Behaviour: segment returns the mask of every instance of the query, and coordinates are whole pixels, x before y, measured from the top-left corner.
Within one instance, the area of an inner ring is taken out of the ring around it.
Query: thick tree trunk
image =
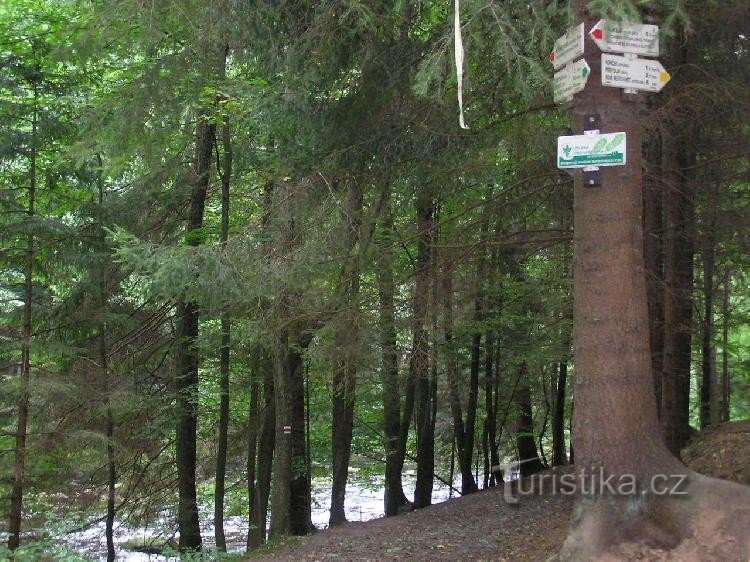
[[[383,392],[383,421],[385,460],[384,512],[386,516],[397,515],[402,507],[410,505],[403,491],[402,476],[404,457],[400,452],[401,416],[401,403],[399,379],[397,340],[395,321],[393,266],[393,253],[391,247],[393,231],[393,219],[389,200],[387,200],[383,212],[384,248],[379,252],[377,272],[379,308],[379,329],[382,358],[381,377]]]
[[[662,157],[660,136],[654,136],[646,152],[646,175],[644,179],[644,253],[649,315],[649,324],[650,344],[654,377],[654,387],[658,410],[660,410],[662,398],[662,381],[664,345],[664,299],[663,240],[663,220],[662,201],[663,179],[661,163]]]
[[[435,207],[430,189],[421,186],[416,189],[416,214],[418,234],[414,292],[412,299],[413,327],[413,338],[410,362],[410,375],[414,382],[414,403],[417,440],[417,474],[414,499],[414,508],[422,508],[431,504],[434,470],[434,438],[431,430],[432,424],[432,399],[430,387],[428,323],[428,307],[432,266],[432,233]]]
[[[522,478],[539,472],[545,468],[539,457],[534,434],[530,386],[528,380],[529,375],[527,365],[524,361],[520,367],[519,376],[519,384],[515,394],[516,400],[516,406],[518,410],[516,424],[516,443],[520,465],[519,470]]]
[[[220,379],[219,386],[220,402],[215,482],[214,513],[215,540],[217,549],[222,552],[226,552],[226,543],[224,529],[224,504],[229,414],[231,321],[227,308],[228,302],[222,310],[221,317]],[[220,241],[223,247],[228,242],[229,221],[230,185],[232,170],[232,155],[231,134],[229,126],[225,124],[222,131],[223,158],[221,180],[221,224]]]
[[[696,475],[685,468],[665,447],[660,434],[652,380],[647,297],[643,260],[641,146],[638,103],[625,102],[617,89],[601,86],[598,47],[586,38],[586,59],[592,71],[586,90],[574,100],[574,123],[580,126],[587,115],[600,114],[603,132],[625,132],[627,136],[627,166],[602,168],[602,187],[584,188],[580,172],[574,175],[575,254],[574,271],[575,367],[575,442],[577,466],[590,473],[599,486],[611,476],[616,479],[612,491],[589,485],[583,495],[572,530],[559,557],[564,560],[613,560],[651,557],[652,549],[671,550],[675,560],[698,556],[702,559],[745,559],[750,552],[744,521],[750,516],[750,494],[745,487]],[[659,495],[655,479],[661,476],[675,484],[672,475],[686,475],[687,494],[674,497]],[[589,30],[599,17],[585,12],[586,1],[575,0],[576,12]],[[623,490],[622,482],[633,483]]]
[[[345,496],[352,442],[356,384],[356,369],[354,356],[358,347],[357,318],[360,282],[359,257],[354,252],[359,241],[363,195],[360,184],[353,180],[349,186],[343,237],[344,242],[343,251],[347,257],[342,276],[342,284],[337,305],[343,309],[337,330],[337,346],[342,355],[334,372],[332,404],[332,445],[333,475],[329,524],[333,526],[345,522]]]
[[[22,321],[22,348],[19,379],[19,388],[17,422],[14,453],[14,470],[10,501],[8,548],[14,551],[20,544],[20,537],[23,514],[23,497],[25,481],[25,465],[27,432],[30,400],[30,381],[33,289],[33,280],[35,249],[33,230],[29,230],[24,267],[24,299]],[[37,109],[39,96],[34,86],[30,144],[28,203],[26,214],[29,222],[34,219],[37,187],[37,141],[38,119]]]
[[[196,469],[197,403],[199,356],[196,345],[199,329],[199,311],[197,303],[184,301],[177,305],[178,327],[175,360],[177,374],[175,384],[177,404],[177,424],[176,455],[178,478],[178,510],[179,546],[181,550],[199,550],[201,543],[196,488]],[[196,128],[195,155],[188,221],[186,228],[186,241],[189,246],[198,246],[202,242],[199,232],[202,226],[215,130],[215,126],[201,118]]]

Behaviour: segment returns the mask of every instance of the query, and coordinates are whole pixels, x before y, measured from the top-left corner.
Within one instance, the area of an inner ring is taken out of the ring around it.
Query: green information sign
[[[620,166],[626,164],[626,133],[612,133],[610,134],[570,136],[558,137],[557,166],[561,169],[607,166]]]

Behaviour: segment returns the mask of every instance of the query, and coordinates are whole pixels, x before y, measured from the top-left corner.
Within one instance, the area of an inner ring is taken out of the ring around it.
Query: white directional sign
[[[584,51],[584,23],[579,24],[579,25],[569,28],[564,35],[555,41],[554,48],[549,57],[555,70],[557,70],[570,62],[583,55]]]
[[[606,86],[654,92],[659,92],[671,78],[670,74],[663,67],[660,62],[646,59],[631,58],[608,54],[602,54],[601,65],[602,84]]]
[[[590,67],[583,58],[563,67],[560,71],[555,73],[554,80],[554,85],[553,98],[556,103],[566,102],[572,99],[574,94],[583,91],[587,82],[590,72]]]
[[[588,33],[603,52],[624,53],[655,57],[659,56],[659,26],[651,25],[604,20],[600,20]]]
[[[626,164],[626,134],[622,132],[609,134],[595,135],[563,136],[558,138],[557,165],[560,169],[582,168],[604,166],[620,166]]]

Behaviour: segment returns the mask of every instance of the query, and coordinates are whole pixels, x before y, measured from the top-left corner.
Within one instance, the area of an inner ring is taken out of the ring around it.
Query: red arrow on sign
[[[549,59],[552,62],[554,62],[555,58],[555,52],[554,50],[550,52]]]
[[[598,27],[593,28],[590,33],[594,39],[602,40],[604,35],[602,29]]]

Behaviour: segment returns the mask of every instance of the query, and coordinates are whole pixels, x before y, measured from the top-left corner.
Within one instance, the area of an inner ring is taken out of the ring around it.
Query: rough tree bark
[[[613,560],[655,557],[654,549],[666,550],[671,560],[746,559],[750,553],[750,543],[745,526],[750,514],[750,490],[737,484],[707,478],[688,471],[667,449],[660,434],[652,380],[647,301],[643,254],[641,149],[639,104],[623,101],[619,90],[600,85],[600,58],[593,42],[586,38],[586,58],[593,71],[586,89],[573,103],[574,122],[578,128],[587,114],[600,114],[603,132],[626,132],[628,166],[603,168],[601,188],[584,187],[580,173],[575,175],[574,341],[576,373],[575,443],[577,466],[602,483],[612,475],[615,491],[589,485],[580,500],[573,526],[559,558],[566,560]],[[674,474],[687,476],[679,489],[687,495],[673,496],[655,494],[660,474],[675,486]],[[575,0],[576,12],[589,30],[598,20],[598,14],[588,14],[584,0]],[[634,483],[632,487],[620,488],[622,481]]]
[[[654,135],[650,142],[646,151],[646,175],[644,179],[644,253],[649,313],[649,327],[655,395],[657,402],[657,409],[661,409],[662,389],[664,342],[664,302],[663,235],[663,222],[662,199],[663,181],[661,163],[662,156],[660,136]]]

